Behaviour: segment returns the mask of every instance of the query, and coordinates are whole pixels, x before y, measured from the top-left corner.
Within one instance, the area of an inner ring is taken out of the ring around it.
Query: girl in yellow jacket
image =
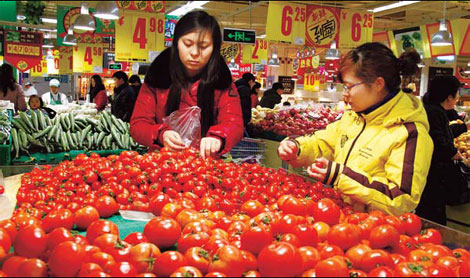
[[[379,43],[367,43],[351,51],[342,60],[338,76],[344,87],[343,99],[350,107],[340,120],[327,126],[326,130],[318,131],[312,135],[295,138],[288,138],[280,144],[278,151],[281,158],[295,167],[308,167],[308,172],[312,177],[329,185],[335,186],[342,194],[345,200],[359,210],[381,210],[390,214],[397,215],[413,211],[417,206],[425,186],[433,151],[433,144],[429,134],[429,124],[422,103],[415,97],[400,91],[401,81],[400,75],[406,79],[418,73],[419,54],[413,49],[404,53],[397,59],[391,50]]]

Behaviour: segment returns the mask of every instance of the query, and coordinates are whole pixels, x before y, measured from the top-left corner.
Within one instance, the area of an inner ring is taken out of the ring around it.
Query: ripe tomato
[[[369,238],[371,248],[376,249],[382,249],[390,247],[394,248],[398,246],[400,239],[400,234],[394,226],[386,224],[388,225],[382,225],[375,228],[371,231]]]
[[[416,215],[411,213],[406,213],[401,216],[400,215],[401,220],[405,223],[405,231],[408,236],[413,236],[417,234],[421,231],[422,226],[422,222],[420,218]]]
[[[152,243],[161,249],[168,248],[172,246],[177,242],[181,235],[181,228],[179,224],[174,220],[170,218],[161,216],[162,217],[156,217],[148,222],[144,229],[144,234],[148,239]],[[172,274],[170,272],[168,275]]]
[[[48,276],[47,267],[46,263],[43,261],[39,259],[34,258],[32,259],[28,259],[21,263],[18,268],[16,275],[16,277],[46,277]]]
[[[46,235],[43,229],[36,226],[29,226],[18,232],[13,245],[17,255],[29,258],[37,258],[42,255],[45,251],[47,247],[47,240]]]
[[[394,226],[396,228],[400,235],[406,233],[406,226],[403,220],[396,216],[390,215],[389,215],[385,217],[387,224]]]
[[[295,227],[295,228],[293,232],[298,238],[300,240],[301,246],[311,246],[316,247],[318,242],[318,233],[314,226],[312,225],[304,224],[300,224]]]
[[[167,277],[171,275],[175,270],[188,264],[187,263],[186,259],[181,253],[174,251],[166,251],[156,259],[153,271],[154,275],[155,274],[159,277]]]
[[[119,206],[114,198],[105,195],[99,198],[94,205],[97,210],[99,213],[100,217],[104,218],[108,218],[112,216],[118,212],[119,208]]]
[[[316,275],[316,271],[315,269],[312,269],[305,271],[302,275],[301,277],[317,277]]]
[[[369,272],[368,277],[396,277],[398,276],[396,272],[391,268],[383,266],[375,268],[373,270]]]
[[[366,253],[365,253],[361,260],[360,267],[364,271],[368,272],[372,271],[374,268],[381,266],[393,267],[394,265],[393,261],[389,254],[386,252],[382,250],[372,250]]]
[[[242,249],[246,250],[256,255],[258,255],[261,250],[266,246],[273,242],[273,236],[270,230],[261,226],[251,226],[241,235],[241,239]]]
[[[170,200],[169,196],[163,193],[159,193],[150,199],[150,201],[149,205],[152,212],[155,216],[160,216],[163,208],[166,204],[170,202]]]
[[[335,225],[339,223],[340,215],[340,210],[338,206],[330,199],[321,199],[317,204],[317,205],[314,210],[314,215],[315,221],[319,221],[324,222],[330,226]]]
[[[458,259],[460,263],[469,259],[470,257],[470,252],[464,249],[458,248],[453,250],[453,256]]]
[[[62,227],[67,228],[65,229],[71,230],[73,227],[74,222],[73,217],[73,215],[71,211],[67,209],[60,209],[62,210],[57,210],[50,212],[43,220],[42,218],[43,227],[45,232],[48,233],[57,228]]]
[[[77,273],[77,277],[84,277],[94,272],[102,272],[104,271],[102,267],[97,264],[93,263],[87,263],[83,264],[78,274]]]
[[[242,275],[245,270],[244,262],[241,251],[237,247],[229,245],[225,245],[217,250],[217,251],[213,257],[212,261],[209,267],[209,272],[220,272],[225,274],[231,277],[238,277]]]
[[[300,253],[297,248],[288,243],[282,242],[274,243],[267,246],[261,251],[258,257],[259,270],[262,276],[277,276],[292,277],[300,273],[303,266],[302,257]]]
[[[303,246],[298,249],[300,254],[302,258],[302,263],[303,267],[302,268],[302,272],[315,268],[316,265],[321,259],[320,255],[317,249],[313,247],[309,246]]]
[[[102,252],[95,252],[97,253],[93,253],[88,259],[88,262],[97,264],[102,267],[105,271],[107,271],[113,267],[116,263],[115,259],[109,254]]]
[[[278,203],[277,203],[280,210],[282,211],[286,214],[292,214],[296,215],[303,216],[306,214],[306,204],[302,203],[299,199],[289,195],[284,195],[279,199]]]
[[[185,256],[187,263],[190,266],[196,267],[198,269],[203,273],[207,273],[210,265],[210,261],[209,252],[200,247],[192,247],[186,251]]]
[[[430,266],[430,267],[426,269],[424,273],[425,273],[427,277],[454,277],[456,276],[456,272],[446,267],[442,266],[434,265],[435,266]]]
[[[193,233],[185,234],[177,240],[177,248],[180,253],[185,254],[185,252],[189,249],[193,247],[202,247],[208,242],[210,238],[208,234],[204,232],[196,232],[198,233]]]
[[[395,265],[395,270],[398,277],[426,277],[425,273],[424,272],[425,268],[418,263],[416,262],[411,263],[409,262],[404,262],[406,263],[401,263],[396,266]]]
[[[470,277],[470,260],[466,259],[468,260],[463,261],[460,266],[459,271],[460,278],[461,277]]]
[[[100,217],[99,213],[94,207],[90,206],[86,206],[86,207],[80,209],[75,212],[74,216],[74,220],[75,224],[79,230],[86,230],[93,222],[98,221]]]
[[[149,241],[145,236],[144,234],[139,232],[135,232],[128,235],[124,240],[126,242],[134,246],[141,243],[149,243]]]
[[[248,271],[244,273],[243,277],[262,277],[260,273],[258,271],[252,270],[250,271]]]
[[[170,276],[171,277],[202,277],[202,273],[196,268],[191,266],[184,266],[186,267],[181,267],[175,270]]]
[[[110,221],[106,220],[99,220],[94,222],[88,227],[86,237],[89,242],[92,243],[94,242],[96,238],[103,234],[109,233],[117,235],[119,235],[119,230],[117,226],[117,225]]]
[[[344,256],[344,251],[339,247],[335,245],[326,244],[322,246],[324,247],[319,248],[320,255],[322,260],[332,257],[337,256]]]
[[[3,263],[2,270],[8,277],[16,277],[16,275],[18,271],[19,266],[25,261],[27,260],[27,258],[19,256],[11,256]]]
[[[348,277],[349,275],[349,270],[345,260],[344,257],[336,256],[318,262],[315,268],[315,272],[318,278],[319,277]]]
[[[359,244],[347,250],[347,251],[345,255],[352,263],[355,268],[357,268],[361,266],[360,264],[363,257],[366,253],[372,250],[368,245],[363,244]]]
[[[137,276],[138,272],[134,266],[128,262],[118,262],[112,267],[111,268],[109,272],[112,277],[133,277]]]
[[[206,274],[205,277],[228,277],[224,274],[219,272],[213,272]]]
[[[436,261],[436,265],[446,267],[453,270],[453,271],[457,272],[458,269],[460,265],[460,263],[458,259],[452,256],[443,256]]]
[[[0,228],[0,247],[1,247],[7,252],[9,251],[12,243],[12,241],[8,232],[2,228]]]
[[[76,276],[79,271],[86,260],[86,254],[83,246],[77,244],[77,243],[68,241],[60,244],[53,250],[49,259],[48,264],[50,270],[53,275],[57,277],[72,277]]]
[[[4,194],[5,190],[4,186],[2,185],[0,185],[0,195]]]
[[[64,228],[57,228],[47,235],[47,249],[52,251],[56,246],[63,242],[70,241],[74,241],[74,238],[70,231]]]
[[[10,240],[13,242],[16,236],[17,232],[18,232],[16,223],[10,219],[6,220],[0,221],[0,228],[4,229],[9,235],[10,236]]]
[[[107,253],[114,257],[117,262],[128,261],[131,246],[125,242],[120,240],[119,236],[112,234],[104,234],[95,239],[96,240],[92,243],[103,251]]]
[[[440,232],[435,229],[426,229],[422,231],[420,236],[418,238],[418,242],[422,244],[428,243],[432,243],[438,245],[442,245],[442,237],[440,233]]]
[[[327,240],[330,228],[330,226],[324,222],[322,222],[321,221],[313,224],[313,226],[316,230],[318,234],[318,238],[319,242],[323,242]]]
[[[246,214],[250,217],[252,218],[263,212],[264,212],[265,206],[258,201],[256,200],[251,200],[246,202],[241,206],[240,210],[241,212]]]
[[[356,245],[360,242],[360,235],[359,230],[356,226],[352,224],[344,223],[345,224],[340,224],[333,226],[330,230],[328,234],[328,243],[337,246],[341,248],[345,251],[352,247]]]

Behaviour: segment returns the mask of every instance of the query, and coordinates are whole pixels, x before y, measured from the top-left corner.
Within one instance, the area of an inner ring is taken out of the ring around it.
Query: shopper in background
[[[275,105],[281,103],[282,99],[281,95],[284,93],[284,89],[282,83],[278,82],[277,82],[273,84],[272,88],[266,91],[265,92],[260,102],[260,106],[262,107],[274,109]]]
[[[231,150],[241,139],[243,135],[243,120],[240,101],[236,88],[232,81],[231,73],[220,53],[222,39],[219,25],[214,17],[203,11],[189,12],[180,19],[176,26],[174,34],[174,42],[171,48],[164,50],[152,63],[146,77],[135,106],[135,110],[131,122],[131,133],[134,139],[142,145],[149,146],[151,151],[159,147],[166,147],[172,150],[182,150],[186,147],[183,143],[180,135],[162,122],[163,118],[175,111],[197,106],[201,109],[201,134],[200,153],[202,157],[215,157]]]
[[[401,91],[401,76],[406,77],[417,74],[420,55],[413,49],[408,49],[397,59],[391,50],[380,43],[366,43],[349,52],[340,63],[339,79],[344,85],[343,99],[350,107],[338,121],[327,126],[326,130],[318,131],[311,135],[295,138],[288,138],[280,144],[278,151],[281,158],[295,167],[307,167],[310,176],[326,184],[335,186],[342,194],[345,201],[352,204],[356,210],[380,210],[389,214],[398,215],[413,211],[419,203],[431,162],[431,156],[433,145],[429,132],[429,125],[423,105],[419,99]]]
[[[44,107],[44,104],[43,99],[36,95],[32,95],[29,99],[28,103],[30,108],[31,109],[27,111],[29,115],[32,112],[30,111],[39,110],[45,115],[52,119],[56,116],[57,112],[52,109],[47,107]]]
[[[35,95],[39,94],[38,93],[37,90],[36,90],[31,82],[27,82],[24,86],[25,92],[24,90],[25,96],[25,97],[29,97]]]
[[[258,82],[256,82],[251,91],[251,108],[256,108],[259,104],[259,91],[260,93],[261,84]]]
[[[416,211],[419,216],[443,225],[446,225],[446,202],[453,198],[458,199],[460,196],[449,196],[459,184],[463,184],[468,187],[466,182],[461,173],[459,168],[454,164],[454,161],[463,159],[462,155],[454,145],[454,135],[449,125],[449,121],[445,111],[453,109],[458,99],[458,90],[460,86],[459,80],[453,76],[436,76],[430,83],[429,90],[424,97],[423,100],[430,126],[430,134],[434,144],[434,150],[430,170],[427,179],[427,183],[418,207]]]
[[[137,98],[140,91],[142,85],[140,77],[137,75],[132,75],[129,79],[129,84],[133,89],[136,95],[136,99]]]
[[[26,111],[27,108],[24,93],[22,87],[16,82],[13,71],[13,67],[10,65],[5,63],[0,66],[0,100],[7,100],[14,104],[15,112],[16,113],[19,111]]]
[[[451,108],[453,109],[447,110],[446,109],[446,114],[448,119],[450,122],[450,127],[455,138],[459,137],[462,134],[467,132],[468,131],[468,127],[465,123],[465,116],[460,117],[458,113],[455,109],[455,107]],[[462,84],[459,85],[462,86]]]
[[[111,105],[111,111],[113,115],[122,120],[126,122],[130,122],[133,111],[136,98],[134,90],[128,84],[128,77],[123,71],[119,71],[115,73],[114,72],[113,76],[115,83],[113,101]]]
[[[69,103],[65,94],[59,92],[60,83],[59,80],[55,79],[51,79],[49,83],[50,91],[42,95],[42,99],[44,103],[44,105],[48,106],[49,105],[65,105]]]
[[[249,73],[245,73],[240,79],[235,82],[239,96],[240,96],[241,107],[243,116],[244,126],[246,127],[251,120],[251,91],[255,84],[256,84],[256,80],[253,74]]]
[[[91,78],[89,96],[89,102],[91,103],[95,103],[96,105],[97,110],[100,111],[104,110],[108,102],[107,92],[103,83],[102,78],[98,75],[93,75]]]

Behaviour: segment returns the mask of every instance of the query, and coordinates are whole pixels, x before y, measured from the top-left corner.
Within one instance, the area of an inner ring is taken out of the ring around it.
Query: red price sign
[[[305,24],[307,17],[307,13],[306,6],[284,2],[270,1],[268,10],[266,34],[268,40],[288,42],[301,45],[305,43]]]

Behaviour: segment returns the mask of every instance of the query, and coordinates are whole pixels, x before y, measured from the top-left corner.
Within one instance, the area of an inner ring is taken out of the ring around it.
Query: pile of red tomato
[[[355,213],[341,201],[337,192],[318,183],[311,183],[298,176],[256,165],[237,165],[210,159],[200,159],[192,149],[177,154],[164,150],[159,153],[140,155],[134,152],[125,152],[120,155],[103,158],[94,154],[90,156],[80,155],[73,161],[64,162],[55,168],[36,169],[22,177],[22,185],[17,195],[18,207],[11,219],[0,222],[0,277],[11,276],[43,277],[48,276],[88,277],[129,276],[213,277],[236,276],[252,277],[269,276],[283,276],[324,277],[328,276],[373,277],[420,276],[427,277],[470,276],[470,253],[463,249],[451,250],[443,245],[440,233],[433,229],[422,230],[421,219],[415,215],[388,216],[380,212]],[[151,212],[156,215],[144,228],[121,239],[117,225],[105,219],[117,213],[119,209],[129,209]],[[86,237],[79,235],[75,230],[86,230]]]

